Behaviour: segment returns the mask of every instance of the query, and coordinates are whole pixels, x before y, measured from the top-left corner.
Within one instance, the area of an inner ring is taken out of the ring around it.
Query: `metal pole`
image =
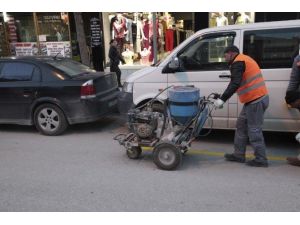
[[[157,34],[158,36],[157,31],[156,17],[156,13],[154,11],[152,14],[153,34],[153,49],[152,49],[154,57],[154,64],[158,63],[157,62]]]
[[[70,49],[71,50],[70,53],[70,58],[72,59],[73,58],[72,45],[72,38],[71,34],[70,21],[69,12],[67,12],[68,20],[68,33],[69,37]]]
[[[42,54],[41,49],[41,47],[39,37],[40,33],[39,35],[38,19],[37,14],[36,12],[33,12],[34,30],[35,29],[36,38],[38,49],[38,55],[41,55]]]

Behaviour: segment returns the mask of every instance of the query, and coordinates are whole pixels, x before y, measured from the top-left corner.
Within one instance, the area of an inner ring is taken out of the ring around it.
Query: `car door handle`
[[[231,78],[231,75],[224,74],[222,74],[218,76],[220,77],[218,78]]]
[[[32,95],[33,93],[33,91],[28,89],[24,89],[23,91],[23,95],[24,97],[28,97]]]

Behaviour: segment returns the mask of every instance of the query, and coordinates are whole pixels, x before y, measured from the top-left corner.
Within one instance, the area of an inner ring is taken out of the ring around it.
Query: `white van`
[[[284,99],[290,76],[291,68],[294,57],[299,54],[300,32],[300,20],[287,21],[258,23],[242,25],[235,25],[213,28],[204,29],[199,31],[175,48],[167,58],[156,65],[141,70],[134,73],[127,78],[124,84],[122,93],[120,97],[120,106],[124,108],[133,104],[136,106],[140,105],[148,101],[152,98],[161,90],[171,85],[193,85],[200,89],[200,95],[207,95],[213,92],[222,93],[226,88],[230,80],[230,72],[223,53],[226,47],[233,44],[239,47],[240,52],[250,56],[255,59],[260,66],[270,95],[270,103],[265,115],[264,130],[296,132],[300,132],[300,112],[296,109],[288,109]],[[235,128],[236,120],[243,106],[239,101],[236,93],[227,101],[222,109],[215,111],[213,116],[214,122],[214,128],[221,129],[231,129]]]

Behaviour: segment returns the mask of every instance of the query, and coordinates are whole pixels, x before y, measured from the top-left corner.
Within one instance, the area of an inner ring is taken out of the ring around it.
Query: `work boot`
[[[258,161],[254,159],[252,160],[251,160],[246,163],[248,166],[257,167],[268,167],[268,162],[266,161]]]
[[[234,154],[230,154],[226,153],[224,156],[227,161],[239,162],[240,163],[245,163],[245,157],[238,156],[233,153]]]
[[[287,160],[289,164],[296,166],[300,166],[300,160],[296,157],[287,157]]]

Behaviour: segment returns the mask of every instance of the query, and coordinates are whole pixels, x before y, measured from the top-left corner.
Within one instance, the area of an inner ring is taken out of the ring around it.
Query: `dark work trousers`
[[[244,105],[240,114],[237,120],[236,129],[234,140],[234,154],[241,157],[245,157],[246,147],[249,141],[254,150],[255,160],[261,162],[267,162],[266,152],[266,148],[263,135],[262,129],[264,118],[264,113],[267,108],[269,104],[269,96],[266,96],[259,101],[254,103],[249,103]]]
[[[118,66],[118,65],[113,64],[111,65],[110,66],[110,72],[115,72],[117,76],[118,84],[119,87],[123,86],[121,84],[121,71]]]

